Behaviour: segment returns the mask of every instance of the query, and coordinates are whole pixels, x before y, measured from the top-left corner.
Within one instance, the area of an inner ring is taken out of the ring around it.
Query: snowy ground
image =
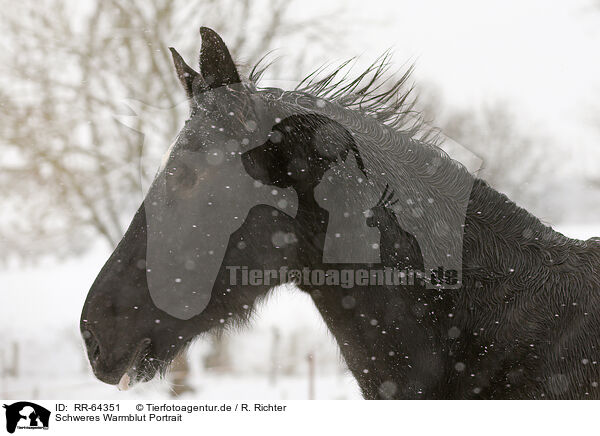
[[[61,262],[49,261],[36,266],[12,268],[0,272],[2,302],[0,309],[0,376],[0,398],[84,399],[99,399],[170,398],[169,381],[159,381],[137,386],[129,392],[119,392],[115,387],[103,384],[92,376],[79,335],[79,316],[88,289],[109,253],[100,248],[85,257]],[[251,328],[237,333],[228,338],[230,348],[236,351],[231,357],[231,370],[228,374],[203,369],[202,359],[209,349],[206,340],[200,339],[187,351],[191,375],[190,385],[195,391],[184,395],[188,397],[211,399],[257,398],[264,399],[304,399],[308,397],[308,353],[314,354],[316,363],[315,394],[316,399],[339,399],[360,398],[358,387],[342,363],[333,340],[308,297],[297,291],[276,291],[259,310]],[[278,329],[281,336],[280,345],[281,367],[295,367],[292,375],[278,375],[275,383],[270,381],[271,349],[274,328]],[[6,374],[14,365],[13,358],[15,342],[19,348],[18,377]],[[287,350],[293,343],[294,350]]]
[[[12,268],[0,271],[0,398],[11,399],[107,399],[170,398],[170,387],[168,381],[156,381],[138,386],[127,392],[119,392],[115,387],[102,384],[92,377],[79,336],[78,327],[80,311],[88,289],[108,254],[105,250],[95,249],[87,256],[62,262],[48,261],[35,266]],[[230,344],[235,353],[232,357],[231,371],[225,374],[204,369],[201,363],[209,345],[201,338],[188,353],[191,371],[190,384],[194,390],[181,398],[226,399],[307,399],[309,390],[307,353],[314,353],[316,362],[315,397],[319,399],[360,399],[358,387],[341,362],[335,344],[308,297],[300,293],[283,291],[275,294],[260,310],[257,318],[250,328],[229,338]],[[288,375],[279,374],[274,383],[267,372],[274,328],[278,328],[281,335],[281,366],[295,367]],[[566,235],[582,239],[600,235],[600,225],[564,225],[556,228]],[[15,365],[13,349],[16,345],[19,350],[19,360]],[[7,373],[13,366],[19,370],[17,376]]]
[[[79,374],[74,377],[59,377],[48,380],[44,378],[34,379],[22,377],[18,379],[7,378],[3,382],[0,398],[8,400],[37,399],[67,400],[84,399],[110,400],[115,399],[129,400],[140,399],[175,399],[171,392],[169,382],[164,380],[157,380],[137,386],[127,392],[120,392],[113,386],[103,384],[88,374]],[[244,375],[221,375],[205,373],[205,377],[191,378],[191,386],[193,390],[176,397],[178,399],[234,400],[309,399],[309,390],[308,379],[304,376],[280,377],[275,383],[271,383],[267,377]],[[317,377],[315,381],[314,399],[321,400],[339,399],[341,400],[362,398],[354,379],[344,374]]]

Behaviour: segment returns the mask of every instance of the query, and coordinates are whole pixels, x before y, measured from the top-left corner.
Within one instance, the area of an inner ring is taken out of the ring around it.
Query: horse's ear
[[[194,83],[198,84],[198,81],[202,79],[199,74],[186,64],[185,62],[178,52],[173,48],[169,46],[173,59],[178,78],[184,88],[188,98],[192,98],[194,94]]]
[[[218,34],[211,29],[205,27],[201,27],[200,32],[202,39],[202,43],[200,55],[200,72],[209,88],[216,88],[222,86],[229,85],[241,82],[239,75],[229,52],[225,44]]]

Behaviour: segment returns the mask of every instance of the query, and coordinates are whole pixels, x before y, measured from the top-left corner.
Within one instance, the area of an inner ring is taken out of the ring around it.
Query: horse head
[[[241,234],[234,243],[230,238],[246,219],[266,225],[265,218],[276,222],[286,217],[273,217],[267,205],[286,200],[289,210],[293,210],[294,198],[291,191],[262,183],[249,176],[242,163],[241,154],[267,142],[275,117],[268,114],[264,104],[256,97],[252,84],[242,82],[226,46],[219,36],[210,29],[201,28],[202,43],[199,72],[187,65],[176,51],[171,49],[176,71],[190,104],[190,116],[163,160],[161,167],[123,238],[104,266],[90,289],[81,315],[81,329],[95,376],[109,384],[149,379],[166,366],[197,334],[225,324],[235,314],[243,319],[259,292],[240,290],[227,281],[221,263],[229,245],[231,264],[241,263],[236,257],[257,257],[268,263],[268,248]],[[213,285],[218,282],[219,294],[214,296]]]

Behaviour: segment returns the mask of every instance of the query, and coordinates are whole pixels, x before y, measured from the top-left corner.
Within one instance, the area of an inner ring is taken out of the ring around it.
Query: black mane
[[[298,96],[307,96],[311,99],[320,99],[335,103],[362,116],[371,118],[381,123],[382,128],[390,128],[415,147],[410,151],[422,152],[428,159],[432,150],[449,166],[462,173],[467,171],[463,165],[448,156],[440,147],[443,143],[443,136],[438,128],[428,126],[423,115],[415,107],[418,99],[414,95],[414,87],[408,83],[414,70],[414,64],[400,74],[389,74],[391,53],[387,51],[356,76],[351,76],[351,65],[356,59],[352,58],[338,65],[329,72],[325,72],[326,66],[316,69],[301,80],[293,91],[284,92],[279,98],[284,97],[296,104],[301,101]],[[470,203],[469,209],[475,220],[492,229],[493,233],[509,238],[518,245],[534,242],[550,242],[558,247],[569,244],[585,245],[585,242],[569,238],[557,232],[536,217],[490,186],[483,180],[471,175],[477,195]],[[260,88],[260,81],[271,64],[263,58],[253,68],[248,79],[260,90],[272,93],[272,88]],[[382,154],[395,153],[391,147],[394,143],[374,143]],[[530,233],[536,235],[531,238],[524,236]],[[403,148],[398,148],[397,152],[403,152]]]
[[[427,126],[421,113],[415,109],[417,99],[414,95],[414,86],[408,83],[414,70],[414,65],[409,66],[403,73],[390,74],[391,60],[391,52],[387,51],[363,71],[354,77],[349,77],[352,70],[352,64],[356,59],[352,58],[334,67],[332,71],[326,72],[327,66],[319,68],[310,73],[299,82],[293,91],[302,94],[336,103],[345,108],[360,112],[364,116],[371,117],[405,135],[412,137],[418,136],[420,140],[431,145],[439,145],[439,130]],[[260,81],[272,63],[265,63],[264,57],[253,68],[249,76],[249,81],[260,89]]]

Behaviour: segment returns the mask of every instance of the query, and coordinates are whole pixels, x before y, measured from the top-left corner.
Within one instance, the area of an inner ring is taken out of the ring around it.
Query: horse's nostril
[[[93,364],[98,358],[100,354],[100,348],[99,343],[94,336],[89,330],[84,330],[82,333],[82,337],[84,338],[85,344],[88,351],[88,355],[91,363]]]
[[[100,354],[100,348],[98,344],[97,343],[91,351],[92,359],[94,361],[96,361]]]

